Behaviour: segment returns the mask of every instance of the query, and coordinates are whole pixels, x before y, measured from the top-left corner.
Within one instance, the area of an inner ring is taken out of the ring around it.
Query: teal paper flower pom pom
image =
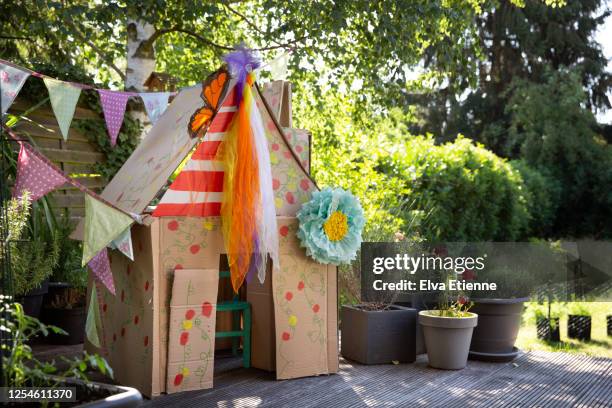
[[[365,222],[363,210],[357,198],[350,193],[339,188],[335,189],[327,188],[319,192],[314,192],[311,200],[303,205],[297,214],[299,225],[297,236],[301,242],[301,246],[306,247],[306,254],[320,263],[339,265],[354,260],[362,242],[362,232]]]

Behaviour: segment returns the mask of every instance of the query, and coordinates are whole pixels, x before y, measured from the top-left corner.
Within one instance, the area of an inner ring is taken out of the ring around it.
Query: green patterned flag
[[[97,296],[97,292],[95,283],[91,285],[91,293],[88,311],[85,328],[88,341],[96,347],[99,348],[101,347],[100,340],[98,334],[97,328],[102,326],[99,310],[99,305]]]
[[[46,77],[43,80],[48,90],[52,108],[54,112],[60,128],[64,140],[68,140],[68,133],[75,111],[76,106],[82,89],[69,83]]]
[[[129,227],[134,221],[131,217],[120,211],[106,204],[87,194],[85,196],[85,216],[82,265],[84,266],[95,256]]]

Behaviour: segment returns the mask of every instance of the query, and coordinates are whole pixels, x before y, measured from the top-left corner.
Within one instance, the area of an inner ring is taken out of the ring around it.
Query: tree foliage
[[[448,72],[447,81],[430,93],[413,95],[411,100],[422,106],[422,123],[415,129],[419,132],[433,132],[439,139],[448,140],[461,133],[480,141],[498,154],[515,156],[504,150],[510,120],[505,108],[512,93],[508,90],[515,79],[528,80],[535,83],[546,82],[547,69],[557,70],[567,66],[576,72],[588,97],[585,101],[590,109],[602,109],[611,107],[607,95],[612,88],[612,75],[607,69],[608,62],[599,43],[594,40],[594,35],[610,13],[603,0],[590,0],[569,2],[562,7],[550,7],[538,1],[525,1],[524,7],[517,7],[508,0],[501,0],[484,13],[479,14],[476,18],[477,35],[482,58],[466,71],[460,65]],[[438,62],[432,58],[428,63],[435,67]]]
[[[612,214],[612,149],[595,131],[595,120],[591,111],[586,108],[587,97],[580,80],[580,74],[562,68],[555,71],[547,71],[545,82],[537,84],[524,80],[518,80],[513,83],[513,93],[505,109],[511,120],[507,141],[509,150],[514,151],[529,165],[550,175],[559,185],[559,204],[551,228],[557,236],[575,236],[592,235],[596,237],[610,236],[612,229],[610,222]]]
[[[361,199],[371,220],[392,231],[412,225],[418,214],[434,214],[428,237],[483,239],[509,239],[527,234],[608,234],[605,219],[610,202],[609,149],[596,132],[590,110],[608,106],[606,95],[612,84],[601,49],[591,37],[609,13],[601,0],[575,2],[522,0],[346,1],[255,0],[231,2],[111,0],[107,2],[26,0],[11,5],[0,17],[0,56],[61,78],[121,87],[126,64],[125,43],[132,30],[129,20],[143,20],[154,25],[156,34],[138,50],[155,56],[158,69],[179,78],[181,86],[197,83],[220,64],[220,57],[239,41],[259,50],[265,62],[284,52],[290,52],[289,79],[293,82],[296,125],[313,131],[313,173],[321,185],[338,185],[352,189]],[[431,133],[439,141],[453,140],[459,132],[481,142],[500,156],[523,161],[506,162],[464,139],[436,147],[431,137],[415,138],[410,135]],[[109,176],[127,153],[120,151],[110,159]],[[574,215],[571,228],[562,224],[563,217],[570,210]],[[465,207],[465,220],[446,209]],[[460,197],[456,202],[446,201],[445,188]],[[486,212],[487,226],[478,223],[477,211]],[[395,209],[407,207],[403,219],[395,215]],[[424,173],[413,186],[415,168]],[[449,213],[457,217],[456,224],[449,224]],[[455,176],[463,189],[455,191]]]

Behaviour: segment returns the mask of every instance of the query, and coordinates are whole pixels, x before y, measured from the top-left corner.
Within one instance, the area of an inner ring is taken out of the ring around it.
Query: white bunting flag
[[[0,62],[0,69],[1,109],[2,114],[6,113],[28,77],[29,77],[30,73]]]
[[[152,124],[155,124],[159,118],[164,112],[168,105],[168,101],[171,94],[170,92],[155,92],[151,93],[141,93],[139,94],[142,99],[145,106],[146,111]]]
[[[131,260],[134,261],[132,241],[131,238],[131,227],[128,227],[121,235],[111,242],[108,246],[109,248],[118,250]]]

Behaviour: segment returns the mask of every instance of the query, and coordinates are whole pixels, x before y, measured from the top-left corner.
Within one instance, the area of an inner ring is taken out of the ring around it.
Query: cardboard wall
[[[266,280],[263,285],[254,280],[247,288],[247,300],[253,304],[252,361],[253,367],[269,371],[276,371],[279,379],[334,373],[338,371],[337,267],[319,264],[307,257],[296,236],[298,222],[295,217],[277,217],[280,237],[281,273],[273,274],[267,270]]]
[[[154,310],[153,306],[154,292],[154,239],[152,235],[154,229],[135,224],[132,228],[132,235],[134,254],[134,263],[117,250],[108,250],[117,295],[112,294],[102,285],[98,285],[101,301],[101,317],[103,330],[99,332],[102,348],[98,349],[87,341],[85,343],[86,350],[104,356],[114,370],[115,378],[119,383],[138,388],[144,395],[151,395],[152,391],[153,361],[155,340],[153,322]]]
[[[135,225],[132,230],[135,259],[134,263],[117,251],[110,251],[112,271],[117,291],[117,297],[102,289],[102,316],[104,331],[101,336],[106,347],[101,351],[88,344],[87,349],[105,356],[115,371],[117,382],[138,388],[144,395],[153,396],[162,393],[209,386],[208,371],[195,363],[188,367],[190,374],[197,371],[200,376],[198,380],[174,385],[174,379],[179,372],[181,348],[171,344],[169,356],[169,337],[177,343],[176,330],[182,323],[180,313],[172,318],[170,303],[173,291],[173,282],[180,271],[207,269],[205,286],[215,291],[209,297],[216,300],[219,281],[211,282],[211,276],[217,276],[224,252],[220,217],[169,217],[155,219],[150,226]],[[337,303],[336,268],[319,264],[307,257],[296,236],[298,222],[295,217],[277,217],[280,237],[281,271],[277,274],[268,269],[266,280],[262,286],[255,278],[247,287],[247,299],[252,305],[252,366],[277,372],[277,378],[290,378],[338,372]],[[207,327],[213,327],[215,323],[209,318]],[[288,291],[292,292],[291,301],[285,296]],[[284,332],[290,332],[289,340],[285,340]]]
[[[268,371],[276,371],[276,344],[274,310],[274,304],[272,294],[272,278],[271,263],[269,263],[265,281],[262,285],[258,279],[253,279],[247,286],[247,301],[251,303],[252,307],[252,334],[251,345],[252,349],[251,358],[251,363],[252,367]]]
[[[338,372],[338,361],[336,267],[318,263],[305,255],[304,249],[299,247],[299,242],[296,236],[298,221],[295,217],[279,217],[280,251],[280,273],[273,273],[272,283],[275,321],[276,357],[276,376],[278,380]]]
[[[159,392],[166,392],[165,386],[160,385],[166,383],[167,373],[168,322],[169,317],[171,286],[174,276],[174,271],[184,269],[219,269],[220,256],[224,251],[222,235],[220,228],[220,217],[214,217],[199,218],[195,217],[163,217],[158,220],[159,236],[159,243],[158,256],[160,266],[158,279],[160,283],[159,298],[159,326],[160,348],[158,377],[160,386]]]
[[[183,269],[175,271],[172,289],[168,347],[168,362],[166,392],[171,393],[183,391],[212,388],[213,384],[215,340],[216,303],[219,280],[219,269]]]

